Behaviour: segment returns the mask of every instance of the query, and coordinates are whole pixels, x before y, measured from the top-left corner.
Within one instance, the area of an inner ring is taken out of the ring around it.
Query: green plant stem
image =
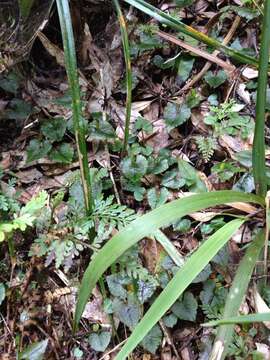
[[[13,240],[12,235],[13,237],[13,233],[12,233],[8,235],[7,238],[9,253],[12,266],[15,266],[16,262],[15,249]]]
[[[126,67],[126,113],[125,122],[124,139],[123,150],[122,154],[125,155],[127,151],[128,142],[129,138],[129,131],[131,114],[132,96],[132,78],[131,61],[129,44],[128,33],[126,23],[118,0],[113,0],[114,5],[117,13],[118,19],[120,26],[124,55]]]
[[[206,44],[222,52],[236,60],[242,63],[250,64],[258,68],[258,63],[257,59],[235,50],[222,44],[222,43],[189,26],[172,16],[155,7],[143,0],[124,0],[124,1],[140,10],[145,13],[154,18],[161,23],[167,26],[185,34]]]
[[[235,276],[227,298],[223,315],[224,319],[236,316],[242,303],[244,297],[253,271],[264,244],[265,233],[262,229],[256,237],[247,250],[243,258],[240,263]],[[227,354],[229,345],[231,342],[234,331],[234,325],[223,325],[218,328],[218,331],[213,348],[210,358],[210,360],[218,360],[225,359]]]
[[[34,3],[34,0],[19,0],[19,6],[21,15],[23,19],[26,19],[28,17],[32,7]]]
[[[57,0],[57,6],[59,17],[62,35],[66,68],[72,99],[73,123],[79,160],[81,177],[83,188],[84,197],[86,213],[90,215],[93,209],[93,199],[91,187],[90,172],[89,168],[85,136],[85,132],[82,115],[79,84],[77,70],[77,65],[72,24],[68,0]]]
[[[254,136],[252,156],[253,172],[257,195],[258,194],[265,197],[267,189],[265,158],[265,145],[264,136],[265,118],[266,96],[266,91],[268,79],[268,67],[270,44],[270,0],[265,0],[264,7],[264,15],[262,29],[262,36],[259,60],[259,69],[258,86],[256,104],[256,122]]]

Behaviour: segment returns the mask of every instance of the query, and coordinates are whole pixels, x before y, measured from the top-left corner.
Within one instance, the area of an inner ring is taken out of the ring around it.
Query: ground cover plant
[[[0,29],[1,44],[0,75],[1,107],[0,238],[2,249],[0,294],[1,316],[1,352],[5,358],[32,359],[48,358],[93,359],[268,359],[270,355],[269,343],[268,224],[269,198],[268,142],[270,17],[270,1],[176,1],[172,3],[150,3],[140,0],[96,4],[63,0],[41,2],[25,0],[3,2]]]

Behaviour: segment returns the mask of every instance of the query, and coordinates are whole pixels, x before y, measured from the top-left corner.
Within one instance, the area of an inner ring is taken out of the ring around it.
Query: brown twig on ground
[[[215,53],[211,54],[203,50],[190,45],[170,34],[166,33],[162,31],[157,31],[156,34],[163,38],[195,54],[208,60],[212,63],[215,63],[229,72],[233,72],[235,69],[235,67],[219,58],[217,56]]]
[[[181,89],[181,93],[185,92],[195,85],[206,73],[211,67],[212,63],[213,62],[208,61],[204,66],[200,72],[194,77]],[[223,45],[227,45],[231,40],[240,23],[241,19],[239,16],[236,16],[229,31],[224,39],[222,43]],[[216,57],[219,53],[219,51],[215,50],[212,55]]]

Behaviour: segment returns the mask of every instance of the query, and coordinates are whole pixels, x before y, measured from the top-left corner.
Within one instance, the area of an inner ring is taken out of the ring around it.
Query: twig
[[[157,31],[156,34],[165,39],[187,50],[216,64],[220,66],[226,70],[230,72],[232,72],[236,69],[233,65],[229,64],[226,62],[217,57],[214,53],[210,54],[203,50],[190,45],[170,34],[161,31]]]
[[[160,319],[159,324],[166,338],[167,342],[172,348],[177,359],[179,360],[181,359],[175,346],[172,338],[170,334],[163,321],[161,320]]]
[[[184,92],[188,90],[196,84],[205,74],[210,68],[212,64],[209,60],[204,66],[200,72],[184,86],[181,90],[181,92]],[[241,18],[238,16],[236,16],[228,33],[224,39],[222,43],[224,44],[222,45],[227,45],[229,43],[233,36],[236,30],[240,23]],[[220,52],[217,50],[215,50],[212,55],[215,56],[217,56]]]

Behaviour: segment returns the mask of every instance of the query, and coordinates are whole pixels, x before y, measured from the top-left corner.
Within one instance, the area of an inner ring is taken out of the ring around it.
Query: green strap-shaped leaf
[[[265,231],[261,229],[248,248],[237,269],[233,282],[226,300],[223,316],[225,318],[236,316],[242,303],[248,287],[252,274],[265,240]],[[214,345],[210,356],[210,360],[221,360],[225,359],[234,333],[234,325],[221,325],[218,329]]]
[[[258,67],[258,60],[255,58],[233,49],[224,45],[220,42],[189,26],[172,16],[153,6],[145,1],[141,0],[124,0],[124,1],[140,10],[165,25],[192,37],[224,53],[229,56],[238,61],[246,64],[250,64]]]
[[[151,329],[174,303],[194,279],[204,268],[209,262],[226,243],[237,230],[245,221],[241,219],[235,219],[225,225],[200,246],[198,250],[189,258],[185,264],[177,273],[158,297],[139,323],[133,331],[127,342],[114,360],[124,360],[134,349]]]
[[[237,316],[219,320],[213,321],[203,324],[202,325],[202,326],[207,327],[212,327],[220,325],[238,324],[242,324],[258,322],[270,321],[270,312],[266,313],[258,313],[246,315]]]
[[[180,218],[193,212],[213,206],[235,202],[250,202],[264,205],[264,200],[256,195],[232,191],[218,191],[214,192],[194,195],[182,199],[176,200],[161,206],[154,210],[138,218],[113,237],[99,252],[89,265],[86,270],[83,277],[75,313],[74,326],[74,331],[76,329],[88,299],[93,289],[101,275],[128,249],[144,237],[154,233],[158,229],[167,226]]]

